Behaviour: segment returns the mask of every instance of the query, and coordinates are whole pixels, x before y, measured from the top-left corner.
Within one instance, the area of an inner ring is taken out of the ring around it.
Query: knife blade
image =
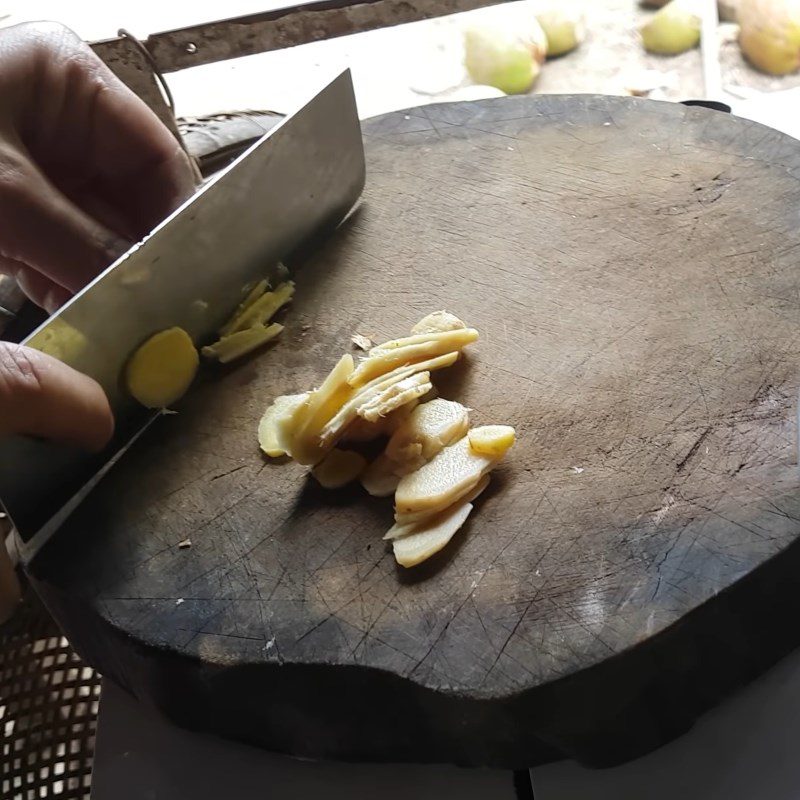
[[[176,325],[184,328],[197,344],[210,340],[238,304],[246,287],[304,243],[339,224],[355,206],[365,182],[364,152],[350,71],[346,70],[206,185],[25,340],[23,344],[51,354],[98,381],[108,396],[118,426],[113,440],[102,454],[92,456],[70,447],[21,436],[0,439],[0,500],[16,530],[20,553],[29,560],[79,502],[157,414],[140,407],[127,394],[120,379],[130,354],[153,333]]]

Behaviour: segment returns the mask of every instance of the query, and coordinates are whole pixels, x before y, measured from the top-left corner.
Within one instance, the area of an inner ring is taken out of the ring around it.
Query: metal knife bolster
[[[85,493],[93,478],[153,417],[127,397],[121,379],[127,358],[152,333],[176,325],[185,328],[197,344],[210,340],[241,299],[244,286],[267,275],[271,267],[313,237],[341,222],[357,201],[365,182],[364,152],[351,77],[348,69],[281,123],[197,193],[22,343],[49,353],[98,381],[108,396],[117,421],[117,435],[102,455],[94,457],[70,448],[19,436],[0,440],[0,499],[24,544],[45,527],[52,534],[60,510]]]

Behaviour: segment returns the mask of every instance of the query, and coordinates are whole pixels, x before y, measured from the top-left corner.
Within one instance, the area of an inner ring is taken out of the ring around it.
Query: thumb
[[[92,451],[100,451],[112,436],[114,425],[113,416],[107,399],[101,387],[93,380],[52,357],[35,350],[6,342],[0,342],[0,436],[12,434],[25,434],[79,446]]]

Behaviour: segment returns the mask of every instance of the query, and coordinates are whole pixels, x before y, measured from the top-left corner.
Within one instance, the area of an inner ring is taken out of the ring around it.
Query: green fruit
[[[492,86],[508,94],[524,93],[530,89],[540,72],[540,64],[534,56],[532,49],[513,35],[497,29],[483,27],[468,29],[465,33],[465,64],[470,77],[477,83]]]
[[[538,15],[537,19],[547,37],[547,57],[553,57],[563,55],[575,49],[583,40],[585,36],[584,22],[581,14],[574,12],[558,10],[553,10]]]
[[[700,41],[701,27],[701,17],[693,11],[690,3],[679,0],[673,0],[657,12],[647,24],[642,27],[641,32],[642,40],[645,48],[648,52],[667,55],[681,53],[696,47]]]

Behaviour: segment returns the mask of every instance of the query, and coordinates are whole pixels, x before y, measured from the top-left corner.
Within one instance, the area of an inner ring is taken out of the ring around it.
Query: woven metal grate
[[[33,593],[29,591],[23,605],[7,630],[0,631],[0,740],[2,747],[0,766],[0,799],[5,800],[36,800],[56,797],[65,800],[89,800],[91,772],[101,679],[93,670],[82,663]]]

